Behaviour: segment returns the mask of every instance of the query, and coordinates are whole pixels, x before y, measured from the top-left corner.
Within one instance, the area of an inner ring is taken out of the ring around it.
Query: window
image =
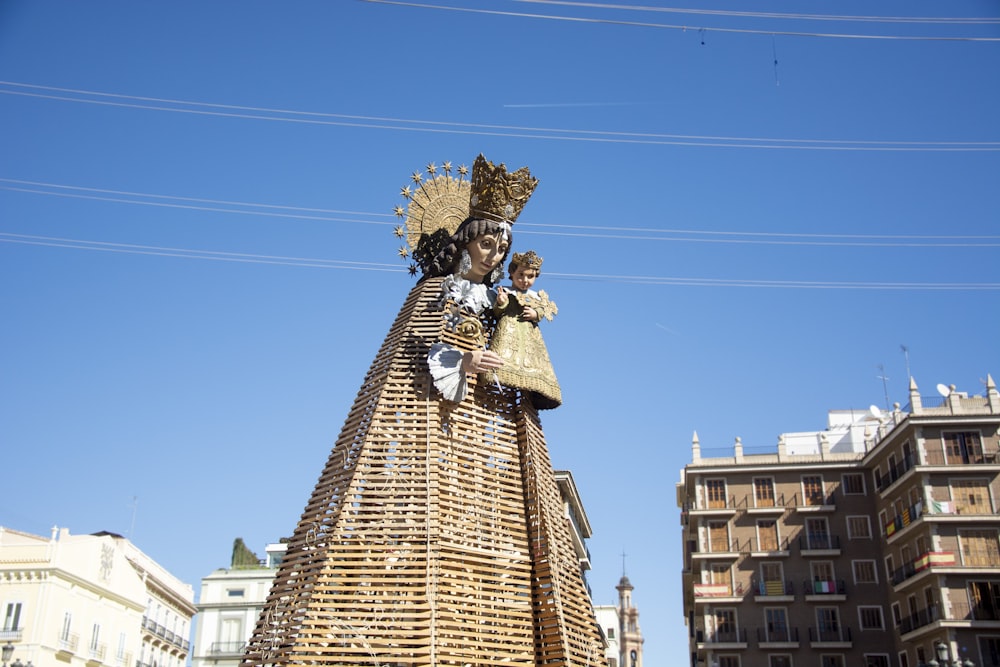
[[[816,506],[825,504],[825,496],[823,488],[823,481],[821,476],[811,475],[802,477],[803,499],[803,504],[809,506]]]
[[[783,578],[782,563],[762,563],[760,567],[761,576],[760,595],[784,595],[785,593]]]
[[[765,608],[765,624],[767,641],[772,642],[790,642],[787,614],[786,608]]]
[[[768,667],[792,667],[791,655],[770,655],[769,660]]]
[[[859,625],[862,630],[885,630],[882,608],[879,606],[858,606],[859,621]]]
[[[811,549],[827,549],[831,548],[831,542],[826,518],[807,518],[805,524],[808,548]]]
[[[821,655],[821,667],[845,667],[844,656],[842,655]]]
[[[841,635],[838,609],[834,607],[820,607],[816,609],[817,635],[819,641],[841,641]]]
[[[837,587],[834,574],[832,561],[818,561],[810,563],[810,568],[813,584],[813,590],[806,592],[810,594],[837,593]]]
[[[613,627],[608,627],[607,630],[607,638],[612,640],[615,639],[615,628]]]
[[[241,589],[227,589],[227,596],[232,597],[244,597],[245,593],[245,589],[239,588]]]
[[[885,560],[886,576],[888,581],[892,581],[894,574],[894,561],[892,555],[886,555]]]
[[[942,433],[942,440],[944,445],[947,464],[978,463],[983,463],[983,453],[979,434],[974,432],[960,432],[956,433]]]
[[[980,581],[971,581],[968,585],[969,598],[974,620],[1000,621],[1000,582]]]
[[[723,508],[727,507],[726,498],[726,487],[724,479],[708,479],[705,483],[707,503],[709,509]]]
[[[716,608],[714,612],[715,630],[714,642],[733,642],[738,641],[738,637],[736,619],[736,611],[732,608]]]
[[[121,632],[119,636],[118,646],[116,653],[116,658],[120,661],[125,659],[127,636],[125,632]]]
[[[728,529],[726,521],[708,521],[709,547],[709,551],[716,553],[729,551]]]
[[[988,480],[964,480],[951,480],[951,495],[955,512],[961,514],[993,514],[990,497]]]
[[[842,477],[842,483],[843,493],[846,495],[863,495],[865,492],[864,475],[860,473],[845,473]]]
[[[864,659],[864,667],[889,667],[889,659],[887,654],[878,654],[874,655],[870,654],[865,654]]]
[[[893,602],[891,606],[891,610],[893,621],[894,627],[898,627],[902,622],[902,615],[900,606],[898,602]]]
[[[754,478],[753,482],[755,498],[755,507],[775,507],[775,494],[773,480],[770,478]]]
[[[760,551],[780,551],[777,524],[776,520],[772,519],[757,519],[758,544]]]
[[[995,566],[1000,565],[1000,544],[996,530],[959,530],[959,537],[963,565],[970,566]]]
[[[19,618],[20,619],[22,604],[21,602],[7,603],[4,617],[3,630],[6,631],[16,631],[21,629]]]
[[[719,655],[718,658],[718,667],[740,667],[739,656],[735,655]]]
[[[613,658],[608,658],[608,667],[617,667],[617,659],[612,657]]]
[[[72,623],[72,615],[70,612],[66,612],[64,616],[63,622],[59,637],[59,641],[65,642],[69,641]]]
[[[730,567],[726,564],[715,563],[710,566],[709,572],[712,584],[723,584],[727,586],[728,590],[727,594],[731,594],[731,578]]]
[[[878,584],[877,571],[874,560],[853,560],[852,565],[853,575],[855,584]]]
[[[100,633],[100,625],[95,623],[92,627],[92,632],[89,647],[91,654],[98,652]]]
[[[857,515],[855,516],[848,516],[846,519],[849,539],[871,539],[870,521],[868,516],[864,515]]]

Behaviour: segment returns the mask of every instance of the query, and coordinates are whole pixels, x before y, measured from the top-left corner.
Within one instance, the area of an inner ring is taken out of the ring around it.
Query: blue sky
[[[0,8],[0,437],[5,466],[0,524],[44,535],[54,523],[76,532],[119,531],[197,590],[201,577],[226,564],[235,536],[257,549],[293,530],[367,368],[413,281],[396,255],[392,210],[412,172],[445,160],[469,165],[479,152],[512,168],[528,164],[541,183],[515,227],[515,250],[534,249],[546,259],[540,287],[558,303],[559,315],[543,329],[564,393],[564,406],[542,415],[554,465],[573,471],[593,526],[591,583],[597,604],[613,603],[624,557],[652,665],[687,641],[681,613],[679,525],[673,490],[696,430],[706,453],[727,451],[739,435],[748,451],[773,449],[779,433],[824,428],[827,410],[906,402],[906,362],[927,397],[939,381],[979,395],[988,372],[1000,380],[998,289],[1000,22],[993,2],[809,2],[809,17],[735,16],[731,12],[802,12],[801,3],[712,3],[722,14],[677,14],[660,1],[630,6],[455,0],[422,6],[354,1],[159,3],[2,0]],[[846,20],[847,16],[978,18],[972,23]]]

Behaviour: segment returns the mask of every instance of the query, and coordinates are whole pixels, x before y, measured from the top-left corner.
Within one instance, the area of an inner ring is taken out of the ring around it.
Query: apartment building
[[[0,640],[10,647],[12,660],[44,667],[61,663],[83,667],[184,667],[189,649],[188,630],[194,612],[193,591],[122,536],[106,532],[74,536],[68,529],[53,528],[49,538],[0,527],[0,609],[4,615]]]
[[[689,630],[690,665],[712,667],[917,667],[943,664],[1000,667],[1000,397],[991,376],[981,397],[943,387],[934,399],[922,398],[911,380],[908,405],[888,411],[833,411],[824,431],[781,435],[776,453],[746,453],[738,439],[730,456],[703,457],[697,435],[692,445],[692,462],[684,468],[676,492],[682,523],[684,611]]]

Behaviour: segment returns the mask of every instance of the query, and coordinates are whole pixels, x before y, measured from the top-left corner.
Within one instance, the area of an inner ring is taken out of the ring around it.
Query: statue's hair
[[[481,236],[495,234],[501,231],[506,227],[505,223],[473,217],[469,217],[462,222],[447,244],[441,249],[430,263],[427,276],[432,277],[446,276],[455,272],[461,253],[471,241]],[[508,249],[497,266],[502,266],[509,252],[512,241],[511,235],[507,233]],[[486,276],[483,281],[486,285],[493,285],[492,274]]]
[[[513,276],[517,267],[523,265],[512,259],[509,264],[507,270],[508,274],[508,278],[513,278]],[[540,277],[541,273],[541,267],[535,268],[536,273],[536,277]]]

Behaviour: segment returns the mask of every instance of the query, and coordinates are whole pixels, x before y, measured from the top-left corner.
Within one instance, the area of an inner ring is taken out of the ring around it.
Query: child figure
[[[543,260],[533,250],[522,254],[514,253],[508,268],[511,284],[509,288],[498,287],[494,310],[498,320],[488,348],[503,358],[504,365],[496,370],[496,379],[503,385],[520,389],[528,393],[536,409],[551,409],[561,405],[561,392],[538,325],[542,317],[550,321],[558,310],[545,292],[531,289],[540,272]]]

